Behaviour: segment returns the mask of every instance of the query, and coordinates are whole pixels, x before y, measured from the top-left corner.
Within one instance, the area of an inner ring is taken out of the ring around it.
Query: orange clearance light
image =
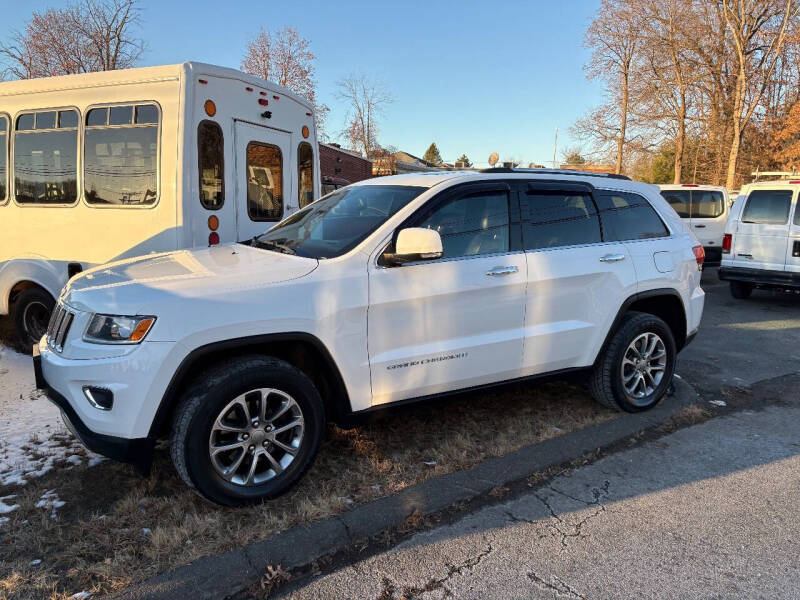
[[[218,217],[215,215],[211,215],[208,219],[208,226],[211,231],[215,231],[218,229],[219,223]]]
[[[216,231],[212,231],[209,235],[208,240],[209,246],[220,244],[219,243],[220,240],[219,235]]]
[[[302,134],[303,138],[308,138],[309,136],[309,127],[304,125],[302,128]]]
[[[215,116],[216,112],[216,106],[215,104],[212,100],[208,99],[210,100],[206,100],[204,106],[206,114],[211,117]]]
[[[130,342],[136,342],[141,340],[147,333],[151,327],[155,320],[154,318],[148,318],[140,321],[135,328],[130,337]]]

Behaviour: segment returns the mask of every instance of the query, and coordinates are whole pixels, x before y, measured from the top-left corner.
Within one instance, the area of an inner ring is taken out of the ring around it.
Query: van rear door
[[[691,193],[691,229],[704,247],[720,248],[726,223],[727,213],[726,199],[720,190],[694,189]]]
[[[236,208],[237,240],[243,241],[265,232],[295,209],[293,199],[297,196],[290,166],[296,160],[292,153],[291,136],[288,132],[236,120],[235,125]]]
[[[800,205],[797,194],[795,194],[794,211],[789,230],[788,245],[786,255],[786,271],[800,273]]]
[[[747,196],[736,233],[732,260],[734,266],[775,271],[785,271],[787,241],[789,234],[789,215],[794,193],[790,187],[783,189],[753,189]]]

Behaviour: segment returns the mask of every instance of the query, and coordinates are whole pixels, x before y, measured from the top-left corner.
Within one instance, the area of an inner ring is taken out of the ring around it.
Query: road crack
[[[483,559],[490,555],[494,550],[491,543],[487,541],[487,546],[482,552],[456,565],[450,564],[444,564],[447,568],[447,574],[441,578],[431,578],[424,586],[418,587],[404,587],[402,597],[408,600],[418,597],[421,594],[437,590],[444,590],[446,597],[453,597],[452,592],[447,588],[446,584],[453,576],[461,574],[466,571],[470,571],[483,561]],[[392,587],[393,591],[397,588]]]
[[[605,511],[605,505],[601,504],[602,499],[608,495],[609,481],[605,481],[602,487],[592,489],[593,501],[587,501],[572,496],[551,486],[544,488],[588,507],[594,507],[596,509],[576,523],[572,524],[563,519],[559,513],[555,510],[549,501],[538,492],[532,493],[547,509],[555,522],[547,525],[559,540],[564,551],[568,548],[570,540],[584,538],[582,531],[584,525]]]
[[[566,594],[570,597],[583,599],[587,597],[580,593],[556,576],[551,574],[551,579],[555,581],[554,583],[545,580],[534,572],[528,572],[527,577],[540,586],[553,591],[557,594]]]

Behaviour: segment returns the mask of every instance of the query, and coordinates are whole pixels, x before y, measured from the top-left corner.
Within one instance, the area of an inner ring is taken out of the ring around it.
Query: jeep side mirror
[[[395,244],[395,252],[384,255],[387,262],[394,265],[399,265],[410,262],[429,260],[441,258],[443,254],[443,248],[441,238],[438,231],[425,228],[406,228],[399,231]]]

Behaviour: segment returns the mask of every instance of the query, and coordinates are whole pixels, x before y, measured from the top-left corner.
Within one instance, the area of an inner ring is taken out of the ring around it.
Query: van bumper
[[[738,267],[731,267],[721,266],[718,272],[719,280],[738,281],[772,287],[800,287],[800,272],[766,270]]]
[[[97,433],[91,430],[83,421],[67,399],[48,384],[42,368],[42,360],[38,343],[33,348],[33,362],[36,385],[37,389],[42,390],[48,398],[52,402],[60,409],[65,425],[88,449],[96,453],[118,461],[134,464],[143,473],[148,473],[152,462],[155,439],[150,437],[130,439]]]

